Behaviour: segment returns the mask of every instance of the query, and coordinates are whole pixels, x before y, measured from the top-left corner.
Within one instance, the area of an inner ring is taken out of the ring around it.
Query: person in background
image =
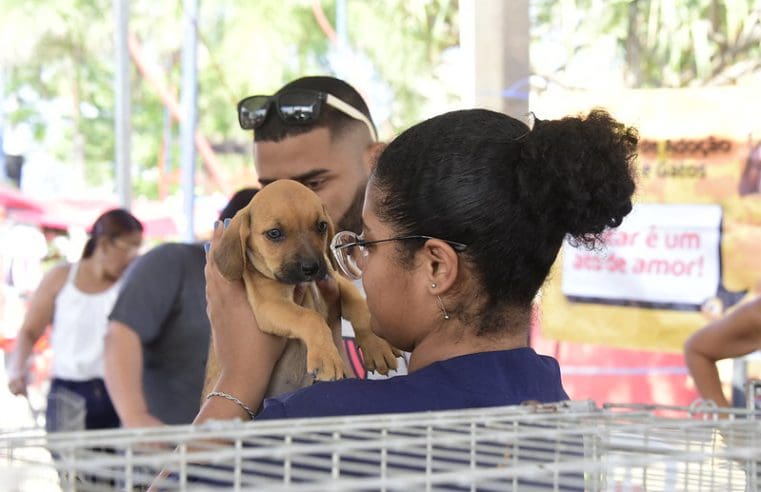
[[[686,363],[700,395],[707,400],[711,400],[721,407],[731,407],[723,391],[716,363],[720,360],[744,356],[761,349],[761,295],[738,306],[722,317],[710,323],[692,334],[685,342],[683,348]]]
[[[105,382],[123,426],[130,428],[154,426],[164,424],[189,424],[198,411],[203,384],[210,337],[210,329],[206,311],[204,270],[205,258],[203,244],[169,243],[157,246],[142,256],[130,269],[125,277],[124,284],[110,314],[105,347]],[[247,205],[258,190],[254,188],[244,188],[235,193],[219,216],[220,220],[233,217],[237,211]]]
[[[123,208],[104,212],[94,223],[80,259],[77,263],[65,263],[52,268],[43,278],[33,294],[12,355],[9,371],[9,389],[15,395],[26,395],[30,357],[34,345],[48,325],[52,324],[51,345],[53,351],[52,378],[48,399],[46,421],[47,431],[57,431],[67,417],[56,413],[61,393],[70,392],[81,396],[85,402],[85,429],[94,429],[119,427],[119,420],[104,385],[103,349],[108,317],[116,299],[123,274],[132,260],[136,258],[142,243],[143,227],[139,220]]]
[[[742,196],[761,192],[761,143],[758,143],[749,151],[743,171],[741,176],[739,188],[739,194]]]
[[[446,113],[415,125],[394,139],[381,153],[366,186],[361,232],[341,231],[333,239],[332,250],[345,275],[363,280],[373,331],[394,346],[409,352],[409,374],[383,380],[348,379],[321,383],[262,402],[262,383],[279,357],[283,341],[252,328],[254,315],[238,309],[231,318],[229,285],[225,287],[213,260],[214,244],[221,236],[220,226],[214,231],[206,268],[208,310],[223,374],[215,391],[228,396],[218,398],[216,418],[251,418],[260,407],[255,420],[442,410],[519,404],[529,400],[547,403],[567,400],[556,359],[539,355],[527,345],[532,305],[566,237],[589,246],[597,245],[606,229],[617,227],[632,208],[637,132],[599,109],[583,116],[536,122],[532,129],[514,118],[492,111],[476,109]]]

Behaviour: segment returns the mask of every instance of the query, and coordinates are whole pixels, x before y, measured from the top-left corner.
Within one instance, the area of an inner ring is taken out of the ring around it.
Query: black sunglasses
[[[377,141],[377,137],[375,129],[368,117],[352,106],[329,93],[304,89],[287,91],[274,95],[255,95],[244,98],[237,105],[238,118],[241,128],[245,130],[254,130],[262,126],[274,105],[278,117],[285,123],[292,125],[305,125],[316,121],[320,114],[323,103],[335,108],[348,116],[364,123],[368,128],[373,139]]]

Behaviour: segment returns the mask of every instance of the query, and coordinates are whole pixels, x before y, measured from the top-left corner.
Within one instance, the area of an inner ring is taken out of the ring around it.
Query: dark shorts
[[[74,381],[55,378],[51,382],[46,413],[46,428],[47,432],[73,430],[114,428],[120,426],[120,421],[112,403],[102,379],[95,379],[84,381]]]

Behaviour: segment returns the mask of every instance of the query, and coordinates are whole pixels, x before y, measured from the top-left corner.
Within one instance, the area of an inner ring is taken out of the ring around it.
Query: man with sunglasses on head
[[[337,230],[362,231],[361,217],[365,187],[376,155],[382,148],[367,105],[359,93],[345,81],[325,76],[302,77],[285,85],[273,95],[256,95],[242,99],[237,106],[240,127],[254,132],[254,162],[260,184],[265,186],[279,179],[295,179],[313,190],[324,202]],[[237,381],[223,373],[213,385],[204,389],[204,393],[223,398],[207,398],[197,418],[197,423],[212,419],[237,417],[240,405],[255,410],[261,402],[272,370],[286,342],[282,339],[280,353],[273,352],[268,360],[243,358],[250,365],[235,372],[256,375],[257,381]],[[218,272],[207,269],[207,288],[208,312],[213,328],[238,331],[235,347],[215,347],[221,355],[233,350],[248,353],[256,353],[245,345],[250,341],[246,334],[254,319],[246,298],[242,282],[232,283],[222,278]],[[351,325],[344,320],[339,328],[337,319],[334,328],[334,339],[344,338],[343,357],[357,377],[383,377],[374,373],[366,374],[354,343]],[[334,282],[326,281],[320,286],[326,298],[337,302]],[[398,358],[398,368],[391,375],[406,373],[405,360]]]
[[[254,131],[254,163],[262,187],[278,179],[292,179],[300,182],[316,192],[324,202],[338,230],[348,229],[359,232],[364,191],[374,155],[382,146],[377,140],[376,131],[370,119],[369,109],[358,92],[345,82],[331,77],[305,77],[289,83],[272,96],[249,96],[238,103],[238,118],[242,129]]]

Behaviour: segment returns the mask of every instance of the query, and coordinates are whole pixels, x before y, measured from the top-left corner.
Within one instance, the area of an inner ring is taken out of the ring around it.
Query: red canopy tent
[[[106,200],[63,197],[43,202],[30,197],[15,189],[5,186],[0,186],[0,206],[5,209],[7,218],[19,222],[57,230],[66,231],[73,226],[88,229],[100,214],[110,209],[120,207],[116,203]],[[145,236],[151,238],[165,238],[178,235],[178,231],[174,218],[166,214],[165,208],[159,203],[147,202],[138,204],[133,212],[141,221],[145,229]]]
[[[21,192],[11,187],[0,185],[0,205],[8,211],[16,210],[20,210],[40,212],[44,212],[46,208],[42,203],[25,195]]]

